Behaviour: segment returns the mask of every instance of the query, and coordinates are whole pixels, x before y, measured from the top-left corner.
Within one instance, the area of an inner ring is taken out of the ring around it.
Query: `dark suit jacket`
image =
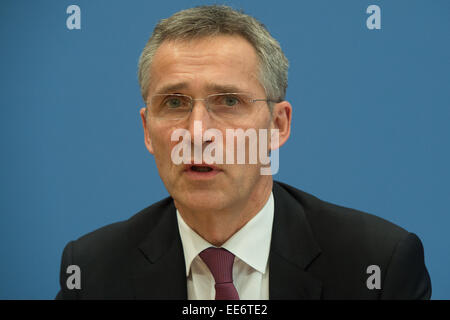
[[[282,183],[274,182],[273,191],[275,206],[273,228],[269,260],[269,299],[429,299],[431,295],[431,283],[424,261],[423,247],[418,237],[391,223],[376,216],[324,202],[313,196]],[[167,198],[143,210],[127,220],[106,226],[68,243],[63,252],[60,277],[61,289],[56,299],[187,299],[187,286],[183,250],[177,223],[175,207],[172,198]],[[66,274],[68,265],[79,265],[81,272],[81,289],[67,289],[66,280],[71,274]],[[381,289],[368,289],[366,282],[371,275],[366,272],[369,265],[376,265],[380,268]]]

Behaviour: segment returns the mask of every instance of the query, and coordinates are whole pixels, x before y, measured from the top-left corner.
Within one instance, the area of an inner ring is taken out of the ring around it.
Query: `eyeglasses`
[[[180,120],[188,117],[194,106],[194,101],[204,101],[206,107],[209,113],[221,119],[236,119],[252,115],[255,110],[254,103],[259,101],[270,102],[277,102],[269,99],[254,99],[245,93],[221,93],[217,94],[212,94],[202,99],[195,99],[190,96],[181,94],[154,94],[147,103],[148,110],[151,116],[165,120]]]

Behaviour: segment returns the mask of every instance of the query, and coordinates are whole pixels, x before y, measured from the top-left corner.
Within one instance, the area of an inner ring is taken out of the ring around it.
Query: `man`
[[[128,220],[104,227],[69,243],[64,250],[61,269],[61,289],[56,298],[65,299],[119,298],[156,299],[428,299],[431,295],[431,283],[424,263],[423,248],[417,236],[380,218],[361,212],[327,203],[285,184],[273,181],[271,175],[263,174],[264,161],[250,161],[253,141],[250,134],[239,141],[239,134],[229,137],[226,131],[266,133],[258,136],[259,154],[273,153],[289,138],[292,106],[285,99],[288,63],[278,43],[261,24],[251,17],[225,6],[202,6],[178,12],[157,25],[141,56],[139,63],[139,80],[146,107],[140,110],[144,130],[146,146],[155,159],[161,179],[171,196],[143,210]],[[65,271],[72,264],[81,269],[81,286],[77,288],[68,287],[70,274]],[[240,150],[246,152],[243,163],[236,161]],[[226,147],[219,141],[224,136],[228,138]],[[208,161],[208,154],[217,161]]]

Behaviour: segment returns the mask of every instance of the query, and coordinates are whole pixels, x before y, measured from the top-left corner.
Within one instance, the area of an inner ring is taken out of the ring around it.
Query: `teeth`
[[[194,171],[199,172],[207,172],[212,171],[212,168],[203,166],[193,166],[190,168]]]

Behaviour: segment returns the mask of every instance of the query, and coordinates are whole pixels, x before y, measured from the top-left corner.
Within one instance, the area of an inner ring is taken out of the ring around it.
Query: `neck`
[[[219,247],[238,231],[261,210],[269,199],[273,184],[272,176],[266,176],[254,189],[250,194],[250,196],[235,202],[230,206],[219,210],[212,209],[202,210],[193,210],[182,206],[175,201],[175,205],[186,224],[204,239],[215,246]]]

